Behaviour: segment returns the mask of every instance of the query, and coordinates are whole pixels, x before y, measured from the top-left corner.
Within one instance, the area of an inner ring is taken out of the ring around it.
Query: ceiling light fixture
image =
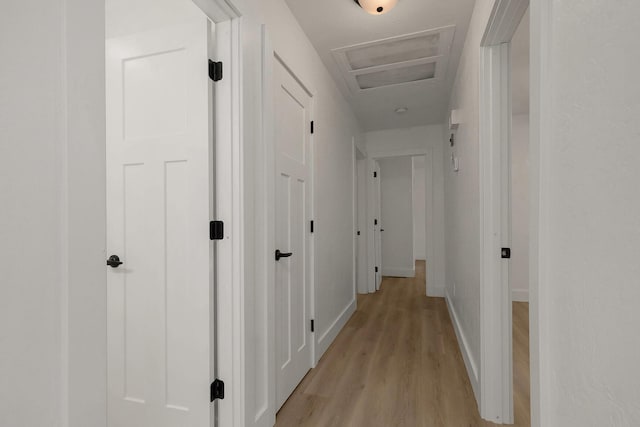
[[[380,15],[385,13],[391,10],[397,4],[398,0],[354,0],[360,7],[369,13],[375,15]]]
[[[408,108],[406,107],[401,107],[399,108],[398,108],[394,111],[398,114],[403,114],[407,112],[408,110]]]

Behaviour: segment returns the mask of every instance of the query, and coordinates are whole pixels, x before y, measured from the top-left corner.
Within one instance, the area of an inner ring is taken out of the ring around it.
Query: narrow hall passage
[[[444,298],[426,298],[424,290],[425,262],[417,261],[415,278],[399,278],[385,277],[378,293],[358,296],[358,309],[315,368],[310,371],[279,412],[276,425],[280,427],[297,426],[322,426],[385,427],[389,426],[460,427],[494,425],[480,419],[476,404]]]

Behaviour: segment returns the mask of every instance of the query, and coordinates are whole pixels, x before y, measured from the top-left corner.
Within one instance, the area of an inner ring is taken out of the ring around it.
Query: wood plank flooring
[[[480,419],[475,401],[445,302],[443,298],[429,298],[424,295],[425,262],[418,262],[416,279],[384,278],[381,290],[375,294],[358,296],[358,309],[321,360],[316,368],[309,372],[277,415],[276,427],[296,426],[377,427],[397,426],[418,427],[477,427],[494,425]],[[514,328],[514,355],[516,422],[516,426],[528,426],[528,323],[524,305],[514,305],[514,320],[523,324]]]

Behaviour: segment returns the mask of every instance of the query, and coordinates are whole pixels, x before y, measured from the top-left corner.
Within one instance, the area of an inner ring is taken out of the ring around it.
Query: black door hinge
[[[361,232],[359,231],[357,231],[357,236],[360,236],[361,234]]]
[[[314,319],[311,319],[310,322],[310,326],[311,332],[315,332]]]
[[[375,268],[375,272],[378,273],[379,272],[379,268],[377,265]]]
[[[224,237],[224,223],[221,221],[210,221],[210,240],[222,240]]]
[[[209,59],[208,65],[209,63],[208,70],[210,79],[214,81],[215,82],[222,80],[223,76],[223,63],[221,62],[217,62],[210,60]]]
[[[215,381],[211,383],[210,394],[210,401],[213,402],[218,399],[224,399],[225,395],[225,385],[223,381],[218,379],[215,380]]]
[[[511,248],[502,248],[501,251],[501,258],[504,259],[510,259],[511,257]]]
[[[374,219],[374,225],[378,225],[378,220],[376,219]]]
[[[377,176],[377,172],[374,171],[373,173],[373,177],[376,178]]]
[[[310,130],[311,134],[314,134],[314,121],[311,121],[310,124]]]
[[[313,233],[314,233],[314,222],[312,219],[310,222],[310,232]]]

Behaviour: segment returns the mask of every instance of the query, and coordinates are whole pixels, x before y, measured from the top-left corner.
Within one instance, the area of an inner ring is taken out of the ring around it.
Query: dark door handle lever
[[[280,258],[287,258],[292,256],[293,254],[292,252],[286,253],[281,252],[279,249],[275,251],[275,260],[279,262]]]
[[[120,265],[124,263],[122,261],[121,263],[119,256],[115,255],[111,255],[107,261],[106,264],[109,266],[113,268],[117,268]]]

